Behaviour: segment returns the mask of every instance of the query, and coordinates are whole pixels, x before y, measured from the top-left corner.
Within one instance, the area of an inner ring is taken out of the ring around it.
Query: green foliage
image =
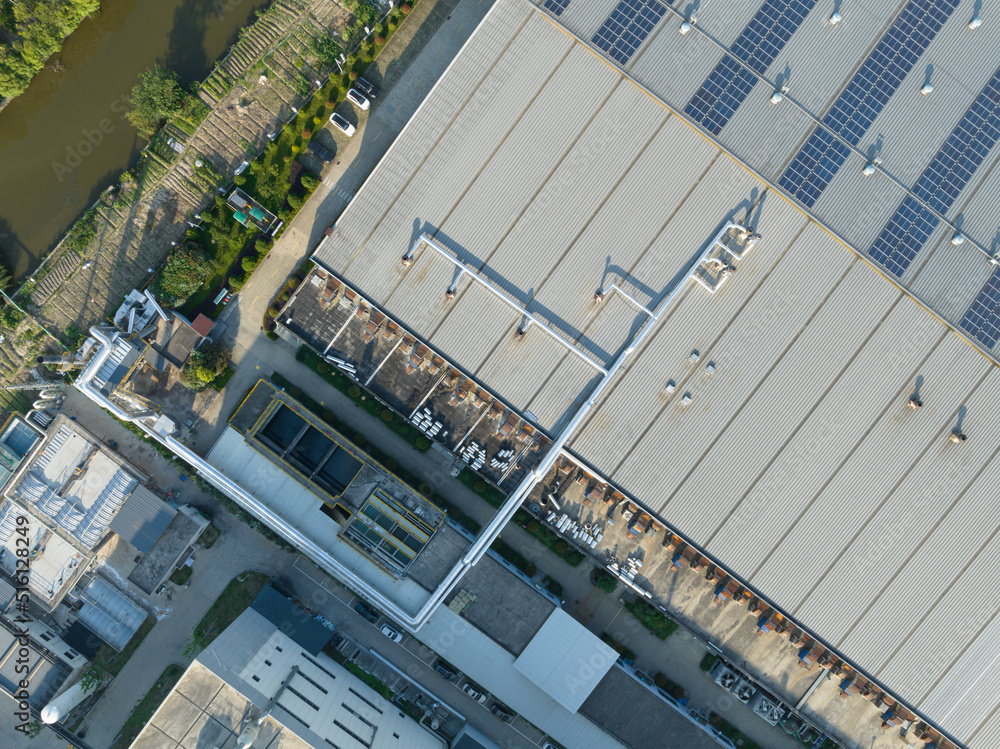
[[[374,25],[379,16],[379,8],[373,3],[367,2],[363,0],[345,0],[344,5],[355,17],[360,24],[370,27]]]
[[[618,579],[606,571],[601,569],[596,569],[592,575],[592,581],[595,587],[607,594],[611,594],[618,588]]]
[[[244,272],[248,274],[252,273],[258,265],[257,256],[249,255],[243,258],[241,262],[241,266]]]
[[[197,244],[186,243],[171,249],[164,267],[156,277],[155,286],[158,297],[163,304],[169,307],[175,307],[182,304],[201,286],[211,267],[211,259]]]
[[[4,42],[0,47],[0,97],[16,97],[25,90],[33,77],[60,48],[64,39],[78,26],[85,17],[99,9],[100,0],[8,0],[0,13],[0,36]]]
[[[705,654],[700,663],[700,669],[705,672],[709,672],[719,658],[716,654],[710,652]]]
[[[25,731],[26,736],[30,739],[37,737],[43,729],[43,725],[37,718],[27,724]]]
[[[342,52],[340,45],[332,38],[324,35],[314,38],[312,42],[312,47],[321,65],[328,68],[335,67],[336,62]]]
[[[140,74],[140,82],[132,90],[129,101],[133,108],[126,116],[143,137],[150,138],[164,121],[169,119],[182,110],[186,98],[177,74],[158,65]]]
[[[664,641],[678,629],[678,625],[664,613],[641,600],[637,600],[624,605],[626,609],[645,627],[654,635]]]
[[[311,192],[317,188],[319,184],[319,179],[315,176],[305,172],[300,179],[302,185],[307,191]]]
[[[218,343],[205,343],[199,348],[192,352],[179,377],[181,383],[191,390],[199,391],[211,385],[220,375],[224,373],[229,365],[230,352]]]

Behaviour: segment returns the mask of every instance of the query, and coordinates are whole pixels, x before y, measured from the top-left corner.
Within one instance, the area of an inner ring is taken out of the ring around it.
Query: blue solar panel
[[[759,75],[763,75],[785,44],[814,6],[817,0],[767,0],[732,46],[730,51],[716,67],[685,109],[686,114],[714,135],[718,134],[745,99],[757,81],[757,77],[732,58],[737,57]]]
[[[1000,338],[1000,273],[994,273],[961,322],[961,327],[972,335],[981,343],[988,348],[992,348]]]
[[[621,66],[625,66],[631,57],[666,12],[666,6],[671,4],[672,0],[662,3],[655,0],[622,0],[598,30],[592,39],[593,43]]]
[[[914,186],[913,193],[917,199],[908,196],[869,250],[869,255],[897,277],[901,277],[940,221],[931,210],[945,214],[1000,136],[1000,70],[998,70],[970,107]]]
[[[545,0],[543,6],[545,10],[547,10],[554,15],[558,17],[568,6],[571,0]]]
[[[779,185],[805,205],[811,207],[850,153],[850,149],[833,138],[828,131],[833,132],[855,147],[957,5],[959,0],[911,0],[897,18],[823,119],[823,126],[816,130],[780,178]]]

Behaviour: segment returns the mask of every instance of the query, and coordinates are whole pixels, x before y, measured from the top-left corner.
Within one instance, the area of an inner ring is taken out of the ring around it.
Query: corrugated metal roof
[[[513,666],[570,712],[575,713],[619,657],[616,651],[561,609],[556,608],[515,661]]]
[[[713,296],[693,284],[681,293],[570,443],[572,449],[896,692],[973,747],[995,731],[989,701],[957,708],[962,678],[996,695],[983,661],[967,656],[988,643],[998,608],[970,570],[989,569],[1000,519],[986,506],[1000,431],[994,364],[928,309],[956,325],[992,270],[981,252],[949,243],[953,230],[940,224],[898,286],[831,235],[840,232],[863,255],[990,74],[978,61],[990,58],[1000,26],[983,35],[970,32],[962,6],[950,18],[880,115],[817,203],[815,216],[807,215],[745,168],[746,163],[775,178],[850,78],[901,7],[892,1],[844,2],[845,24],[828,24],[829,7],[818,4],[771,65],[769,77],[791,70],[789,100],[772,107],[761,82],[719,136],[734,154],[698,134],[679,113],[722,54],[696,33],[676,34],[677,17],[668,12],[633,61],[630,72],[664,101],[633,89],[617,68],[587,51],[589,36],[615,4],[573,2],[557,21],[514,0],[500,0],[340,219],[315,256],[521,409],[530,408],[546,428],[558,427],[589,391],[595,373],[537,330],[513,344],[517,315],[465,279],[452,303],[443,298],[455,268],[426,250],[404,269],[398,259],[425,231],[606,365],[643,317],[613,293],[597,308],[593,292],[617,280],[646,305],[657,303],[728,218],[751,223],[765,235],[725,287]],[[949,210],[975,240],[990,247],[995,233],[999,146],[992,150]],[[727,45],[740,32],[758,4],[725,14],[726,3],[706,3],[698,25]],[[884,169],[903,185],[860,171],[880,135]],[[917,93],[932,63],[935,92],[928,98]],[[928,404],[917,413],[905,407],[914,391]],[[958,427],[971,435],[961,448],[947,438]],[[965,612],[972,625],[954,627],[955,612]],[[557,24],[585,36],[576,46]],[[679,384],[673,399],[662,390],[670,378]],[[678,400],[685,390],[694,396],[686,408]],[[928,595],[911,596],[917,579]],[[934,664],[919,665],[932,649]]]
[[[121,650],[128,642],[146,618],[147,612],[101,577],[95,577],[80,596],[84,603],[78,613],[78,619],[102,639],[117,650]]]
[[[148,553],[178,512],[142,485],[139,485],[128,497],[109,524],[109,529],[116,533],[142,553]]]

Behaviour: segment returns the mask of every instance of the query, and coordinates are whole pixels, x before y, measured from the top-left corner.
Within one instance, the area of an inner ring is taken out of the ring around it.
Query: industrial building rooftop
[[[438,379],[426,373],[439,357],[473,379],[548,440],[574,426],[565,448],[953,738],[973,748],[1000,745],[1000,676],[989,667],[1000,605],[982,592],[981,569],[993,569],[1000,547],[993,489],[998,482],[997,276],[993,266],[1000,98],[993,69],[1000,24],[972,24],[974,2],[842,2],[833,19],[829,3],[768,1],[761,6],[704,1],[693,11],[651,1],[499,0],[314,254],[321,267],[278,317],[281,325],[327,356],[344,358],[375,314],[414,340],[398,364],[386,355],[367,379],[393,383],[415,418]],[[639,329],[649,330],[623,369],[612,369]],[[580,424],[573,418],[599,382],[606,384]],[[453,434],[440,441],[459,452],[463,443]],[[356,310],[362,328],[344,334]],[[499,456],[497,444],[484,448],[484,461]]]

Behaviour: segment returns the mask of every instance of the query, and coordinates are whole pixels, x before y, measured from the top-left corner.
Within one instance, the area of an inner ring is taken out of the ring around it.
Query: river
[[[16,279],[32,271],[78,216],[126,169],[134,165],[144,143],[124,117],[126,98],[141,72],[158,62],[176,71],[184,82],[202,80],[229,45],[236,41],[238,30],[252,21],[254,11],[268,4],[266,0],[103,0],[100,12],[84,20],[45,69],[35,77],[27,91],[12,101],[0,114],[0,252]]]

